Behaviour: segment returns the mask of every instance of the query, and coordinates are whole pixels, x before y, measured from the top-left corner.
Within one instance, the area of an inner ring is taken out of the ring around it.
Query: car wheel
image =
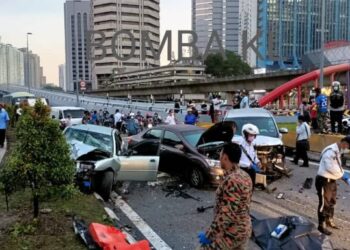
[[[114,173],[111,171],[105,171],[101,176],[101,180],[99,189],[98,187],[99,192],[98,192],[105,201],[109,201],[108,200],[110,197],[112,191],[113,183],[113,179]]]
[[[203,186],[204,182],[204,175],[202,171],[198,168],[192,168],[192,170],[190,172],[189,181],[191,186],[196,187],[194,188],[199,188]]]

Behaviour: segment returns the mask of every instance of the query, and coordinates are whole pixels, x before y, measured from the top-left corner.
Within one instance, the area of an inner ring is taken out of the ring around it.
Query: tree
[[[251,69],[249,65],[243,61],[242,60],[241,58],[234,53],[230,51],[226,51],[226,61],[220,53],[207,55],[208,56],[205,61],[206,69],[206,73],[218,77],[234,76],[247,75],[251,73]]]
[[[68,193],[74,190],[73,182],[74,178],[74,164],[70,157],[70,149],[59,127],[58,123],[50,118],[50,109],[38,100],[33,108],[28,107],[24,111],[16,127],[16,143],[8,158],[0,172],[0,179],[4,187],[4,191],[13,192],[16,187],[23,187],[30,186],[32,194],[34,218],[39,216],[39,200],[44,200],[48,193],[52,196],[57,196]]]

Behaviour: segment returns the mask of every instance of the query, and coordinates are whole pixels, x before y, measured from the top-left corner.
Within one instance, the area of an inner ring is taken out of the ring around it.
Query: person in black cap
[[[319,223],[318,230],[323,233],[327,235],[333,234],[326,227],[335,229],[339,229],[334,222],[334,209],[336,202],[337,191],[337,187],[336,180],[343,179],[350,186],[350,178],[348,173],[344,172],[341,158],[343,154],[349,152],[350,144],[350,136],[342,138],[339,142],[332,144],[324,149],[321,154],[321,158],[315,184],[319,200],[318,213],[318,219]]]

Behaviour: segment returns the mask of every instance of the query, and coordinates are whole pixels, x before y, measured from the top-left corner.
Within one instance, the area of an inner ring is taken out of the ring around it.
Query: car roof
[[[192,125],[179,124],[177,125],[161,125],[153,128],[155,129],[159,128],[160,129],[164,129],[175,132],[179,132],[194,131],[204,131],[205,129]]]
[[[85,108],[79,107],[62,106],[54,106],[56,107],[51,107],[52,110],[86,110]]]
[[[228,111],[225,117],[225,118],[244,117],[271,117],[272,115],[268,110],[261,108],[247,108],[243,109],[235,109]]]
[[[101,134],[107,135],[111,135],[115,130],[115,129],[108,127],[100,126],[89,124],[78,124],[80,125],[75,125],[70,128],[86,131],[89,131]]]

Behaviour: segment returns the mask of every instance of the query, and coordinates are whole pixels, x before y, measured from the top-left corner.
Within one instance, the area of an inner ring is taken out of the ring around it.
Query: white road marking
[[[157,235],[155,231],[133,210],[121,197],[116,195],[117,197],[114,201],[116,206],[118,206],[122,211],[131,221],[154,247],[158,250],[172,250],[169,245],[161,239],[159,235]]]
[[[115,220],[120,221],[120,220],[113,211],[114,210],[109,209],[111,208],[105,207],[104,208],[107,214],[111,219]]]

